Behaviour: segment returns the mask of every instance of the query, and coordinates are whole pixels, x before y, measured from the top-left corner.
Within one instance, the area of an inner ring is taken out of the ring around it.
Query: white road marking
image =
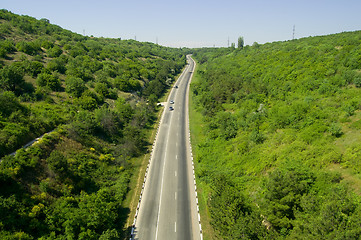
[[[176,221],[175,223],[175,233],[176,231]]]
[[[159,203],[158,214],[157,221],[156,234],[155,238],[156,240],[158,235],[158,231],[160,216],[161,207],[162,199],[162,195],[164,179],[165,167],[165,165],[167,157],[167,152],[169,140],[170,132],[172,131],[168,130],[168,133],[166,143],[166,149],[164,157],[163,166],[162,178],[161,185],[160,199]],[[170,121],[169,129],[171,127],[172,119],[172,114]]]

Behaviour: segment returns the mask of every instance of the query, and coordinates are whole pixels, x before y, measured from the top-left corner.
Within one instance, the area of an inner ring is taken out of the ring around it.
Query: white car
[[[174,104],[174,101],[172,100],[171,99],[170,104]]]

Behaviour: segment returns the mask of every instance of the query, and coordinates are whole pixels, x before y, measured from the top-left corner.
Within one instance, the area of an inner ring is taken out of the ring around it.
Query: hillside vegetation
[[[156,104],[170,86],[185,64],[185,54],[182,50],[163,47],[150,43],[142,43],[131,40],[96,38],[79,35],[52,24],[46,19],[38,20],[28,16],[20,16],[5,10],[0,10],[0,155],[1,159],[0,168],[0,239],[113,239],[126,238],[127,229],[123,229],[130,210],[122,203],[129,189],[130,177],[140,171],[133,163],[133,159],[147,153],[148,140],[159,109]],[[26,149],[21,148],[25,143],[50,131],[33,146]],[[18,149],[15,155],[8,155]]]
[[[361,144],[361,32],[357,31],[317,37],[312,37],[284,42],[269,43],[261,45],[256,43],[241,49],[224,48],[220,49],[199,49],[192,55],[201,63],[191,87],[193,107],[196,111],[191,116],[201,116],[201,119],[191,119],[196,166],[196,174],[202,194],[200,198],[206,207],[203,214],[209,214],[210,221],[216,235],[207,238],[238,239],[359,239],[361,235]]]

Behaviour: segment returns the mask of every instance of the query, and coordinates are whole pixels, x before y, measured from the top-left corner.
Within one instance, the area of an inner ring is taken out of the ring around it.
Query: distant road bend
[[[189,86],[194,69],[195,63],[191,57],[187,56],[188,64],[176,83],[170,94],[161,119],[158,133],[153,150],[144,190],[140,204],[139,210],[134,229],[133,239],[146,240],[170,240],[181,240],[200,239],[200,229],[198,220],[195,189],[193,178],[190,150],[190,144],[188,138],[188,100]],[[170,111],[170,107],[175,108]]]

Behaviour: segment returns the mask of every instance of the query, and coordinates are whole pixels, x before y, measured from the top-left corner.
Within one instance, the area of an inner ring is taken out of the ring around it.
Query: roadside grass
[[[203,133],[203,126],[202,117],[201,113],[196,111],[195,105],[193,101],[193,95],[191,90],[189,96],[189,116],[190,130],[192,150],[194,161],[195,171],[196,175],[197,191],[201,221],[202,231],[203,235],[203,239],[208,240],[213,240],[217,239],[214,231],[210,223],[211,221],[210,213],[207,205],[210,191],[209,186],[198,180],[197,173],[197,169],[198,165],[197,160],[197,147],[200,141],[201,143],[205,137]],[[191,86],[192,90],[192,83],[196,83],[199,78],[197,71],[198,67],[198,63],[194,71]]]

